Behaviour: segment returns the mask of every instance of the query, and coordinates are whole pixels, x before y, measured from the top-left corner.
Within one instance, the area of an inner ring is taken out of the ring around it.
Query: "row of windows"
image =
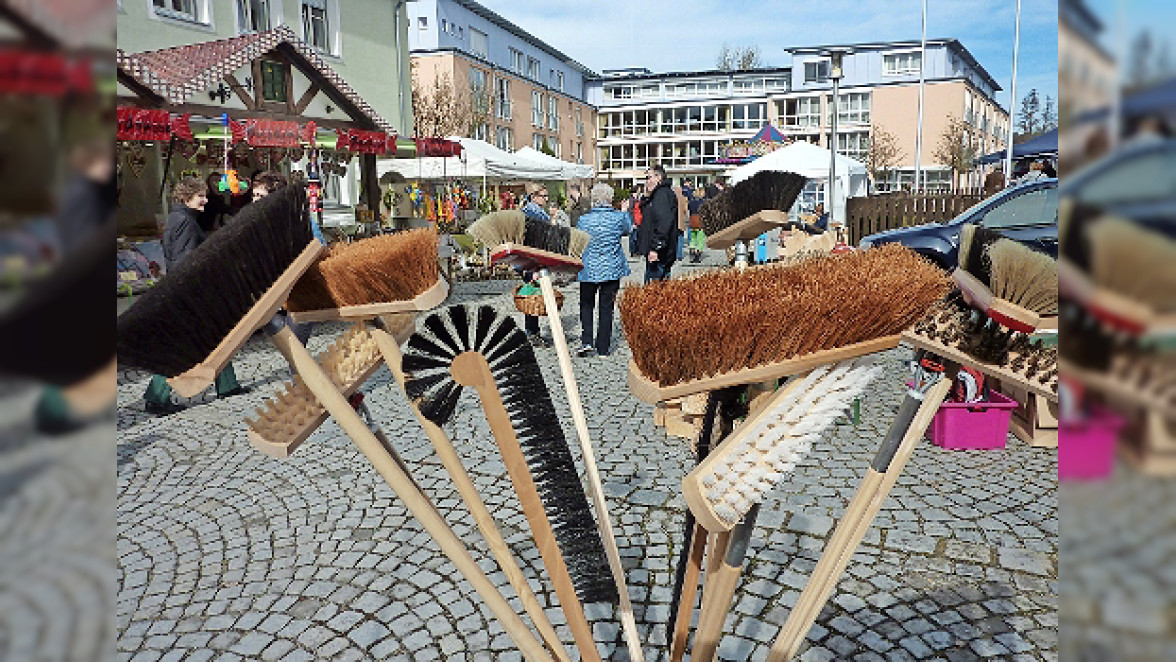
[[[562,145],[556,135],[551,135],[535,132],[532,136],[532,148],[541,151],[545,144],[559,158],[563,158]],[[515,151],[514,132],[511,127],[499,126],[493,129],[493,144],[500,149],[509,152]],[[475,139],[491,142],[491,127],[487,124],[480,124],[474,128],[471,136]],[[577,163],[583,164],[583,142],[569,141],[569,156],[574,158]]]
[[[560,126],[559,115],[559,99],[553,95],[545,94],[538,90],[532,90],[532,126],[558,131]],[[498,119],[509,120],[513,118],[510,87],[511,79],[496,77],[492,101],[494,114]],[[481,104],[486,103],[486,95],[488,76],[487,72],[471,67],[469,71],[470,86],[474,96],[474,111],[485,112]],[[578,137],[584,135],[582,108],[573,108],[572,115]]]
[[[643,169],[651,163],[657,163],[669,168],[678,167],[699,166],[712,162],[719,157],[721,147],[731,144],[729,140],[704,140],[667,143],[620,145],[604,147],[599,150],[600,170],[630,170]]]
[[[509,54],[510,60],[509,69],[520,76],[524,76],[541,83],[542,66],[539,59],[527,56],[517,49],[509,48]],[[489,59],[489,50],[488,35],[480,30],[470,26],[469,31],[469,49],[471,53],[483,59]],[[466,32],[465,28],[443,18],[441,22],[441,31],[456,37],[464,42]],[[564,91],[564,72],[551,68],[549,72],[549,84],[560,91]],[[420,16],[417,20],[417,26],[419,30],[428,30],[428,16]]]
[[[335,38],[331,24],[332,16],[328,9],[328,0],[300,0],[299,6],[303,40],[313,48],[327,53],[338,54],[338,43],[332,43]],[[273,28],[281,22],[281,16],[274,13],[271,0],[235,0],[238,33],[259,32]],[[213,22],[211,0],[152,0],[154,15],[211,26]]]
[[[754,104],[712,105],[615,112],[600,115],[600,129],[599,134],[601,138],[659,133],[711,132],[759,129],[766,122],[767,103]]]
[[[732,81],[730,87],[727,80],[708,80],[665,83],[664,92],[666,98],[677,98],[707,96],[723,96],[729,94],[746,94],[779,91],[787,91],[790,87],[788,77],[770,76],[768,77],[742,78]],[[617,84],[604,86],[605,98],[615,100],[646,99],[660,99],[662,95],[662,87],[658,84]]]

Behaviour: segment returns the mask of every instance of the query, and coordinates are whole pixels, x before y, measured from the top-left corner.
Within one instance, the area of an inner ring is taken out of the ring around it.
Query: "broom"
[[[598,525],[620,601],[620,618],[630,656],[634,662],[642,662],[643,654],[616,541],[582,405],[551,279],[552,270],[575,274],[583,267],[579,259],[591,238],[586,232],[554,225],[526,217],[519,211],[504,211],[486,215],[470,226],[467,232],[486,245],[492,247],[492,260],[529,270],[537,271],[562,377],[579,442]]]
[[[762,171],[739,183],[702,205],[700,212],[708,247],[714,249],[726,249],[734,245],[737,265],[746,266],[748,262],[746,242],[774,228],[788,224],[787,211],[792,207],[808,180],[797,173],[774,171]]]
[[[311,227],[305,194],[301,187],[289,187],[243,209],[231,224],[198,247],[175,271],[171,272],[119,319],[117,349],[124,363],[167,375],[189,375],[188,385],[205,378],[205,370],[215,372],[249,336],[252,331],[271,318],[291,287],[319,255],[324,247]],[[528,660],[544,660],[547,656],[542,646],[478,566],[468,550],[390,456],[319,365],[289,329],[270,323],[266,330],[318,400],[354,442],[459,571],[479,593]]]
[[[423,416],[439,426],[452,418],[464,387],[471,386],[476,390],[555,591],[582,656],[587,659],[600,659],[580,601],[617,603],[617,586],[610,580],[603,542],[595,526],[572,458],[531,347],[512,319],[499,317],[488,305],[479,308],[473,320],[464,306],[452,306],[442,315],[433,313],[423,322],[427,334],[419,331],[410,338],[402,367],[407,376],[405,388]]]

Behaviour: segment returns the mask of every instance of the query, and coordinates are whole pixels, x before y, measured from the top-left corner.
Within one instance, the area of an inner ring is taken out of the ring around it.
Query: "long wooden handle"
[[[691,532],[689,555],[677,613],[675,617],[671,645],[671,662],[681,662],[684,656],[697,594],[700,575],[707,539],[707,531],[700,525],[696,524]]]
[[[951,380],[942,379],[927,391],[904,432],[897,448],[891,453],[886,450],[886,441],[880,455],[887,455],[884,467],[877,456],[841,521],[801,595],[770,651],[766,662],[786,662],[795,656],[812,625],[877,514],[951,386]]]
[[[460,384],[475,384],[488,422],[542,559],[581,656],[582,660],[595,662],[601,660],[594,638],[542,502],[488,364],[481,354],[469,352],[457,356],[451,369]]]
[[[722,634],[722,629],[742,571],[742,567],[734,567],[721,563],[708,578],[703,590],[703,604],[698,627],[696,631],[694,645],[691,652],[691,662],[713,662]]]
[[[462,542],[414,486],[411,480],[382,448],[379,441],[333,384],[317,362],[287,327],[270,336],[274,344],[286,355],[291,357],[294,367],[314,395],[356,445],[440,548],[484,600],[527,660],[538,662],[549,659],[544,648],[479,567]]]
[[[450,476],[459,494],[465,503],[496,560],[553,656],[561,662],[570,661],[570,657],[513,556],[510,549],[500,532],[493,517],[482,499],[445,431],[421,414],[417,406],[410,401],[410,406]],[[392,335],[378,327],[372,327],[371,332],[384,358],[396,381],[403,389],[405,378],[402,368],[402,354]]]
[[[550,275],[546,268],[539,272],[539,280],[570,410],[580,444],[581,454],[588,480],[589,491],[596,514],[597,524],[609,564],[619,595],[620,618],[630,656],[631,662],[643,662],[644,657],[625,578],[624,570],[613,530],[589,432],[581,401],[568,347],[566,341]]]

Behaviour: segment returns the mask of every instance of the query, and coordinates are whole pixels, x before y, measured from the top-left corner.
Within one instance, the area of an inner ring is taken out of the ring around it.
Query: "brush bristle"
[[[1004,237],[1000,233],[984,227],[966,223],[961,230],[960,241],[958,252],[958,266],[974,276],[987,287],[991,281],[991,265],[987,249],[994,243]]]
[[[1090,225],[1086,232],[1091,253],[1091,276],[1097,285],[1150,307],[1161,314],[1176,311],[1176,241],[1160,233],[1144,228],[1129,220],[1107,217]]]
[[[335,244],[298,282],[290,293],[286,308],[294,312],[342,308],[351,306],[411,300],[437,283],[439,276],[437,233],[433,230],[425,228],[367,238],[356,242]]]
[[[1040,315],[1052,316],[1058,314],[1058,277],[1057,262],[1050,256],[1033,250],[1011,239],[1001,239],[991,245],[988,252],[992,267],[991,276],[991,289],[994,295]]]
[[[950,292],[949,278],[934,265],[904,247],[892,244],[852,254],[818,257],[785,267],[766,267],[737,271],[712,271],[695,278],[679,279],[626,288],[620,302],[622,323],[636,363],[643,374],[664,387],[899,333],[921,317],[933,302]]]
[[[233,329],[265,292],[315,239],[311,231],[305,193],[302,187],[290,186],[245,207],[226,226],[214,233],[137,300],[117,321],[118,357],[122,365],[139,367],[168,377],[179,375],[203,361]]]
[[[573,227],[570,231],[570,235],[567,254],[572,257],[580,259],[589,242],[592,237],[586,232]]]
[[[760,211],[769,210],[787,211],[792,207],[808,180],[797,173],[768,170],[757,173],[703,204],[699,211],[704,231],[708,235],[716,233]]]
[[[525,232],[525,215],[520,210],[504,210],[491,213],[481,217],[467,228],[467,233],[486,246],[491,248],[506,243],[522,243]]]
[[[472,337],[474,346],[486,359],[526,460],[570,575],[581,599],[586,602],[616,602],[618,597],[600,536],[564,434],[531,346],[512,318],[496,318],[491,308],[482,307],[474,317],[461,307],[452,307],[443,314],[432,314],[425,320],[424,329],[410,338],[403,366],[414,370],[406,381],[406,390],[426,417],[441,426],[453,416],[463,388],[452,379],[447,366],[460,349],[456,343]]]

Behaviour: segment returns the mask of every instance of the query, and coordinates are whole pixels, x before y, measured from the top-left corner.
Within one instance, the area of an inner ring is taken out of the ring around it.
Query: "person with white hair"
[[[613,189],[605,183],[598,183],[590,191],[591,209],[579,217],[578,228],[590,234],[590,240],[581,257],[583,267],[578,276],[580,288],[580,316],[582,327],[582,343],[577,355],[584,357],[594,355],[607,356],[610,352],[615,300],[621,279],[631,273],[621,245],[621,238],[632,230],[632,218],[629,213],[615,210],[613,206]],[[599,315],[594,335],[593,313],[599,297]]]

